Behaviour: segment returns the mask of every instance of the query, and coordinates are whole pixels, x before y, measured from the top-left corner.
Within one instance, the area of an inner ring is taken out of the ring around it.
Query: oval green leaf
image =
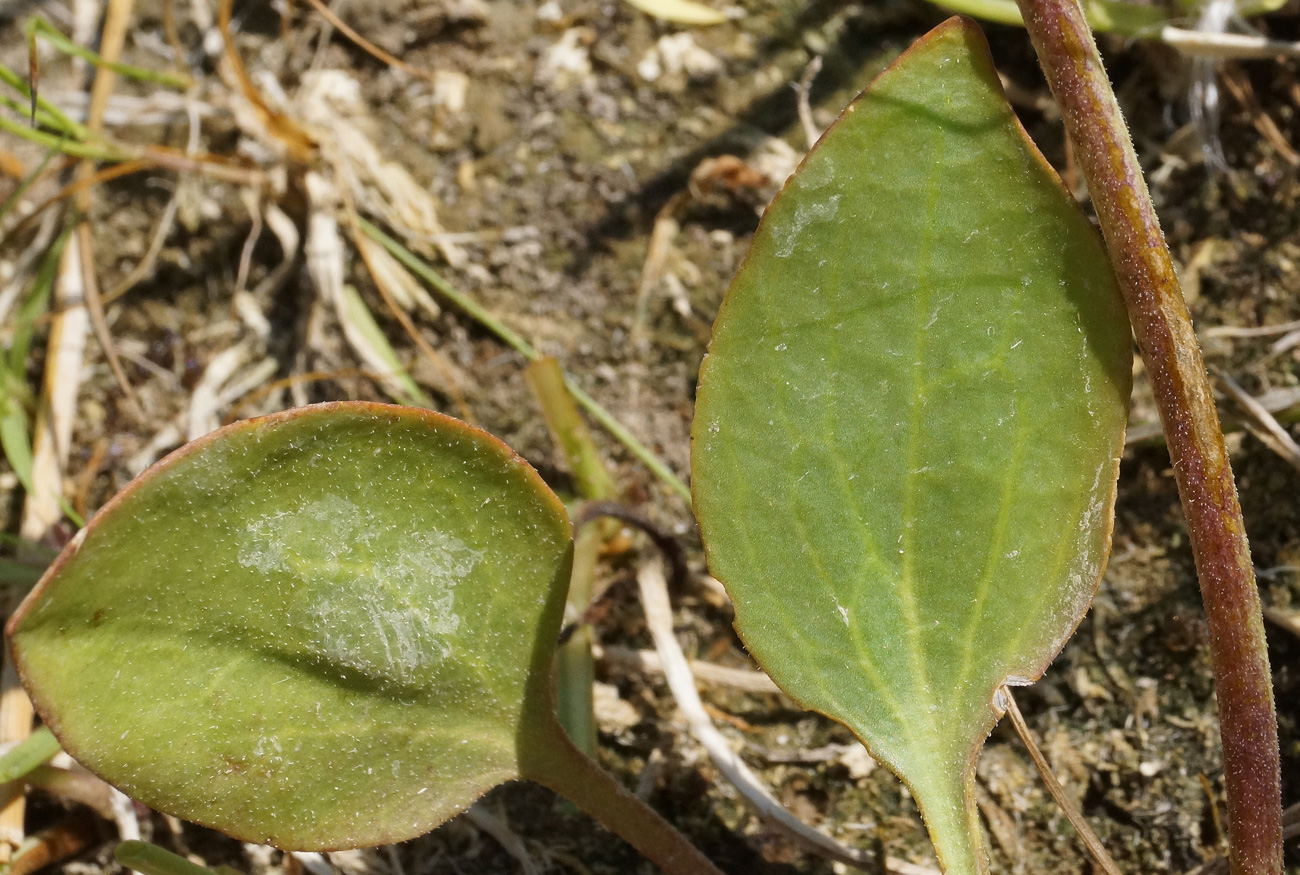
[[[218,828],[241,839],[296,849],[322,850],[394,842],[424,833],[466,807],[488,789],[521,774],[521,757],[533,756],[530,727],[554,724],[548,681],[568,577],[571,529],[563,506],[525,462],[487,433],[427,410],[339,402],[231,425],[178,451],[145,473],[99,513],[57,560],[9,624],[13,656],[39,712],[70,754],[99,775],[149,806]]]
[[[737,630],[760,663],[799,702],[846,724],[913,789],[946,871],[966,874],[986,869],[972,785],[977,752],[1001,713],[994,699],[999,686],[1038,679],[1085,613],[1105,562],[1130,381],[1130,331],[1101,242],[1006,105],[983,37],[971,22],[953,18],[922,39],[850,106],[771,205],[720,311],[701,377],[693,433],[694,500],[711,569],[735,599]]]

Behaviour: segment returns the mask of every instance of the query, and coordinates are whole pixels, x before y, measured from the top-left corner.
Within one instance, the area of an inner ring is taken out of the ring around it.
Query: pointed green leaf
[[[953,18],[918,43],[849,107],[767,211],[746,261],[725,298],[701,377],[693,436],[694,497],[711,569],[727,586],[736,604],[736,628],[759,662],[797,700],[844,723],[911,786],[948,873],[974,873],[986,867],[972,793],[975,756],[1000,713],[994,698],[999,686],[1038,678],[1086,611],[1107,554],[1130,379],[1130,336],[1122,304],[1098,237],[1020,128],[1001,93],[985,42],[973,23]]]
[[[568,575],[570,532],[564,508],[529,466],[493,437],[449,418],[410,408],[344,402],[234,424],[182,449],[148,471],[98,514],[54,564],[8,628],[14,656],[38,710],[72,756],[141,802],[249,840],[297,849],[326,849],[399,841],[431,829],[504,780],[515,778],[554,722],[548,683]]]

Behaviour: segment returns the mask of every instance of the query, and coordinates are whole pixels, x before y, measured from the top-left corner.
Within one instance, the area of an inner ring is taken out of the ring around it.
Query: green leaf
[[[1131,341],[1125,314],[1101,242],[1006,105],[983,37],[972,22],[954,18],[937,28],[877,79],[820,142],[766,213],[748,257],[724,300],[701,376],[693,435],[695,504],[711,568],[735,600],[737,629],[757,660],[799,702],[845,723],[912,788],[948,873],[984,872],[986,865],[972,790],[977,751],[1000,716],[997,689],[1039,678],[1088,608],[1108,550],[1117,472],[1130,385]]]
[[[569,570],[570,530],[564,508],[528,465],[488,434],[427,410],[340,402],[231,425],[176,452],[138,479],[94,518],[57,561],[9,624],[16,664],[43,719],[75,759],[143,803],[252,841],[317,850],[401,841],[437,826],[497,783],[518,777],[555,720],[548,680]]]

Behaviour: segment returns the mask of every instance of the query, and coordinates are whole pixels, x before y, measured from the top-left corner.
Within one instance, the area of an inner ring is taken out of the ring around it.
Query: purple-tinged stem
[[[1229,828],[1229,857],[1232,875],[1280,875],[1282,867],[1280,766],[1276,717],[1260,603],[1238,499],[1208,378],[1178,281],[1133,146],[1078,0],[1017,0],[1040,62],[1060,109],[1092,198],[1157,401],[1188,526],[1206,612],[1222,733]]]

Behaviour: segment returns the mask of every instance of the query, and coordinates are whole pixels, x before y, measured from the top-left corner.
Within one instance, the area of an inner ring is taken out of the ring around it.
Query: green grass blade
[[[59,753],[61,748],[55,736],[45,727],[40,727],[24,740],[20,742],[0,758],[0,784],[18,780]]]
[[[34,97],[29,85],[20,75],[0,63],[0,81],[16,90],[29,105],[34,99],[38,113],[38,120],[48,117],[50,126],[65,133],[70,137],[77,140],[86,140],[89,136],[89,131],[85,126],[73,120],[55,105],[38,94]],[[29,116],[30,106],[22,107],[22,116]]]
[[[36,34],[64,53],[81,59],[97,67],[103,67],[125,77],[182,91],[190,86],[191,80],[187,77],[123,63],[105,61],[100,55],[75,43],[43,18],[36,16],[29,20],[24,30],[29,34]]]

